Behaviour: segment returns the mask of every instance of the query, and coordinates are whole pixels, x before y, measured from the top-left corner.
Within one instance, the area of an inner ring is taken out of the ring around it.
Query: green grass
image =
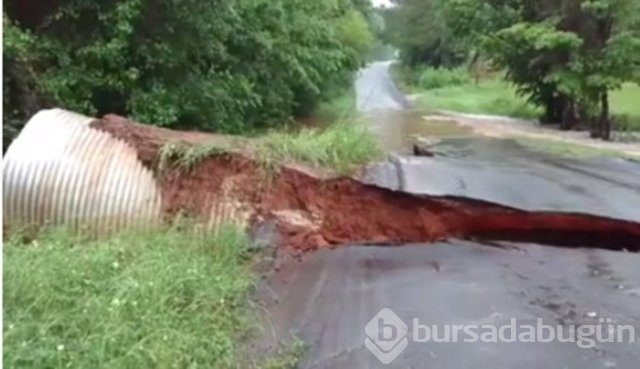
[[[640,131],[640,85],[630,83],[626,83],[620,90],[612,91],[610,94],[611,109],[616,118],[616,129],[624,131]]]
[[[428,90],[423,91],[418,98],[417,102],[422,107],[429,110],[449,110],[468,113],[498,115],[529,119],[537,119],[543,112],[522,98],[516,95],[515,90],[504,81],[496,80],[481,81],[478,85],[470,83],[459,86],[454,86]]]
[[[171,168],[176,168],[187,171],[192,169],[205,158],[224,153],[226,149],[217,144],[206,144],[208,143],[190,145],[182,142],[168,142],[160,148],[159,152],[158,169],[162,172]]]
[[[616,150],[601,148],[565,142],[550,139],[534,138],[521,136],[514,138],[518,143],[532,151],[544,152],[550,154],[572,158],[594,158],[601,157],[622,158],[638,160],[639,157]]]
[[[288,345],[283,348],[273,357],[268,359],[261,367],[263,369],[296,369],[300,360],[304,354],[307,348],[306,344],[302,341],[296,338]]]
[[[254,281],[247,252],[249,240],[243,232],[235,228],[225,227],[213,234],[189,232],[172,228],[161,231],[123,233],[104,240],[83,240],[61,231],[51,232],[25,245],[16,237],[10,238],[4,248],[4,367],[11,368],[230,368],[243,367],[239,350],[241,337],[249,328],[248,292]]]
[[[274,131],[262,137],[258,153],[259,159],[268,164],[287,162],[298,162],[317,167],[327,167],[342,173],[346,173],[362,165],[383,157],[383,152],[375,136],[362,124],[356,120],[342,120],[325,128],[308,128],[293,132]]]
[[[421,88],[421,79],[427,79],[438,71],[425,68],[410,68],[395,63],[391,68],[391,74],[398,87],[406,93],[419,95],[417,99],[418,106],[428,110],[449,110],[467,113],[497,115],[528,119],[537,119],[543,114],[542,109],[529,103],[523,98],[517,95],[513,87],[496,75],[491,78],[482,80],[478,85],[474,83],[468,83],[458,86],[450,86],[433,89]],[[632,83],[625,83],[622,88],[610,93],[611,112],[614,117],[615,129],[619,131],[640,132],[640,85]],[[446,80],[447,72],[440,76]]]

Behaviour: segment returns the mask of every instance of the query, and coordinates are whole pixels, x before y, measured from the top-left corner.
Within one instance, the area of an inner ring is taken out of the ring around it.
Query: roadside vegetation
[[[105,239],[87,240],[63,230],[51,231],[28,243],[14,235],[4,245],[4,366],[12,368],[239,368],[252,367],[241,351],[242,337],[246,337],[254,327],[249,301],[249,292],[256,279],[251,267],[254,256],[249,251],[249,240],[243,230],[230,226],[223,226],[213,233],[176,228],[151,231],[124,232]],[[287,352],[286,364],[296,359]],[[271,368],[287,368],[291,366],[282,365]],[[277,362],[281,355],[268,362]]]
[[[167,0],[148,2],[137,0],[25,2],[13,0],[4,2],[3,24],[4,32],[3,126],[6,146],[28,118],[41,108],[58,106],[92,116],[114,113],[130,117],[137,121],[174,128],[242,134],[287,125],[296,118],[308,116],[320,104],[351,85],[355,71],[364,63],[374,42],[372,29],[374,24],[370,2],[361,0],[236,0],[222,2]]]
[[[341,173],[346,173],[374,160],[382,158],[383,152],[376,137],[360,121],[353,119],[343,119],[325,128],[304,128],[294,132],[274,131],[260,138],[260,144],[257,154],[259,159],[270,165],[286,162],[301,162],[312,166],[329,168]]]
[[[495,113],[538,118],[542,123],[556,124],[562,129],[586,129],[594,138],[611,139],[611,130],[633,130],[640,125],[640,109],[630,101],[637,101],[640,78],[640,2],[633,0],[563,0],[543,3],[527,0],[402,0],[396,6],[382,11],[386,24],[385,39],[399,49],[407,84],[425,93],[424,101],[430,98],[432,107],[448,108],[481,113]],[[463,70],[469,70],[473,83],[463,83],[457,78]]]
[[[423,68],[418,67],[412,68],[397,64],[392,67],[392,74],[395,80],[408,93],[414,94],[418,106],[429,111],[442,110],[451,110],[465,113],[498,115],[516,117],[526,119],[534,119],[540,116],[541,110],[516,93],[515,89],[497,75],[493,77],[475,80],[468,71],[463,68],[452,69],[427,67]]]
[[[611,93],[611,109],[615,116],[615,126],[617,130],[623,131],[640,132],[640,85],[631,83],[627,83],[622,86],[622,88]]]
[[[317,126],[326,126],[338,121],[348,119],[353,119],[357,117],[356,95],[352,84],[351,87],[335,91],[327,98],[319,103],[309,117]]]
[[[404,92],[413,95],[418,106],[428,111],[441,110],[450,110],[464,113],[498,115],[531,120],[538,119],[543,113],[543,109],[535,105],[519,94],[512,84],[508,83],[500,73],[489,73],[476,79],[469,71],[463,68],[456,68],[452,69],[427,67],[410,67],[394,64],[391,70],[395,82],[402,88]],[[617,131],[628,132],[640,132],[640,86],[633,83],[625,83],[620,89],[612,92],[610,98],[613,129]]]
[[[199,163],[208,157],[224,154],[226,152],[247,150],[247,154],[252,154],[270,171],[276,171],[280,165],[298,163],[321,169],[329,169],[341,174],[347,174],[368,163],[382,158],[384,154],[376,136],[369,131],[357,114],[353,89],[347,89],[337,94],[332,98],[320,103],[310,116],[311,123],[304,122],[286,127],[258,132],[251,137],[231,136],[211,142],[192,144],[181,142],[168,142],[159,149],[157,166],[160,173],[172,168],[184,171],[190,171]]]
[[[4,366],[16,368],[76,368],[229,367],[237,363],[239,353],[236,338],[248,330],[247,293],[254,280],[249,268],[248,239],[240,229],[224,227],[219,232],[210,234],[168,229],[163,231],[123,233],[104,240],[84,240],[61,230],[49,232],[24,245],[19,237],[10,238],[4,248]]]
[[[618,150],[600,148],[545,138],[535,138],[523,136],[519,137],[517,136],[513,138],[521,145],[530,150],[540,152],[571,158],[622,158],[636,161],[640,160],[640,156]]]
[[[159,149],[158,170],[162,173],[171,168],[176,168],[183,171],[189,171],[207,157],[223,154],[228,148],[217,143],[216,144],[208,143],[190,145],[182,142],[168,142]]]

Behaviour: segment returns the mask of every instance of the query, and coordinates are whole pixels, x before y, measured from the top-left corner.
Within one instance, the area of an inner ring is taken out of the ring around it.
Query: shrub
[[[180,0],[145,1],[139,0],[64,0],[52,2],[31,2],[32,6],[24,6],[23,0],[6,1],[4,23],[11,26],[3,42],[11,57],[4,59],[7,70],[14,70],[17,62],[24,64],[24,70],[33,72],[37,85],[33,89],[44,93],[57,105],[89,115],[112,113],[130,116],[139,121],[172,127],[241,133],[252,129],[287,123],[294,115],[308,113],[331,88],[350,84],[353,72],[359,68],[371,42],[368,25],[357,1],[257,0],[216,1]],[[4,86],[25,85],[4,79]]]
[[[418,84],[422,89],[434,89],[453,86],[458,86],[466,84],[471,81],[471,76],[465,69],[459,68],[455,69],[435,68],[430,67],[423,70],[420,74]]]

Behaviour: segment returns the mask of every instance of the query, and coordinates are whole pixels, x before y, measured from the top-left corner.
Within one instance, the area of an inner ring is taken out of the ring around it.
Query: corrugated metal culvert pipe
[[[66,225],[73,229],[102,234],[132,226],[147,227],[160,222],[161,194],[152,173],[140,163],[133,148],[106,133],[90,128],[91,118],[59,109],[40,111],[29,121],[16,139],[9,147],[3,160],[3,208],[5,229],[33,229],[48,225]]]

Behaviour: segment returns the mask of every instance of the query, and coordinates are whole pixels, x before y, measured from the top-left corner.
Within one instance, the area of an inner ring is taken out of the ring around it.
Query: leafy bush
[[[465,85],[471,81],[471,77],[467,71],[461,68],[454,69],[436,68],[429,67],[420,72],[418,84],[421,88],[429,90],[430,89],[435,89],[445,87]]]
[[[246,295],[253,280],[246,257],[248,239],[240,229],[224,227],[214,234],[198,233],[170,229],[160,232],[125,233],[100,241],[83,241],[62,231],[52,232],[25,246],[17,237],[10,239],[4,249],[4,366],[14,368],[184,368],[188,367],[225,368],[241,367],[238,354],[238,336],[248,328]]]
[[[13,57],[4,60],[9,69],[18,64],[34,74],[37,84],[32,88],[51,98],[55,104],[90,115],[116,113],[130,116],[139,121],[178,128],[193,128],[237,133],[256,128],[286,123],[293,115],[309,113],[329,89],[351,83],[352,73],[359,68],[372,41],[362,7],[357,1],[257,0],[208,1],[190,0],[164,0],[151,2],[140,0],[68,0],[33,3],[29,6],[18,0],[5,2],[5,24],[13,26],[2,41]],[[12,83],[5,80],[5,88]]]

